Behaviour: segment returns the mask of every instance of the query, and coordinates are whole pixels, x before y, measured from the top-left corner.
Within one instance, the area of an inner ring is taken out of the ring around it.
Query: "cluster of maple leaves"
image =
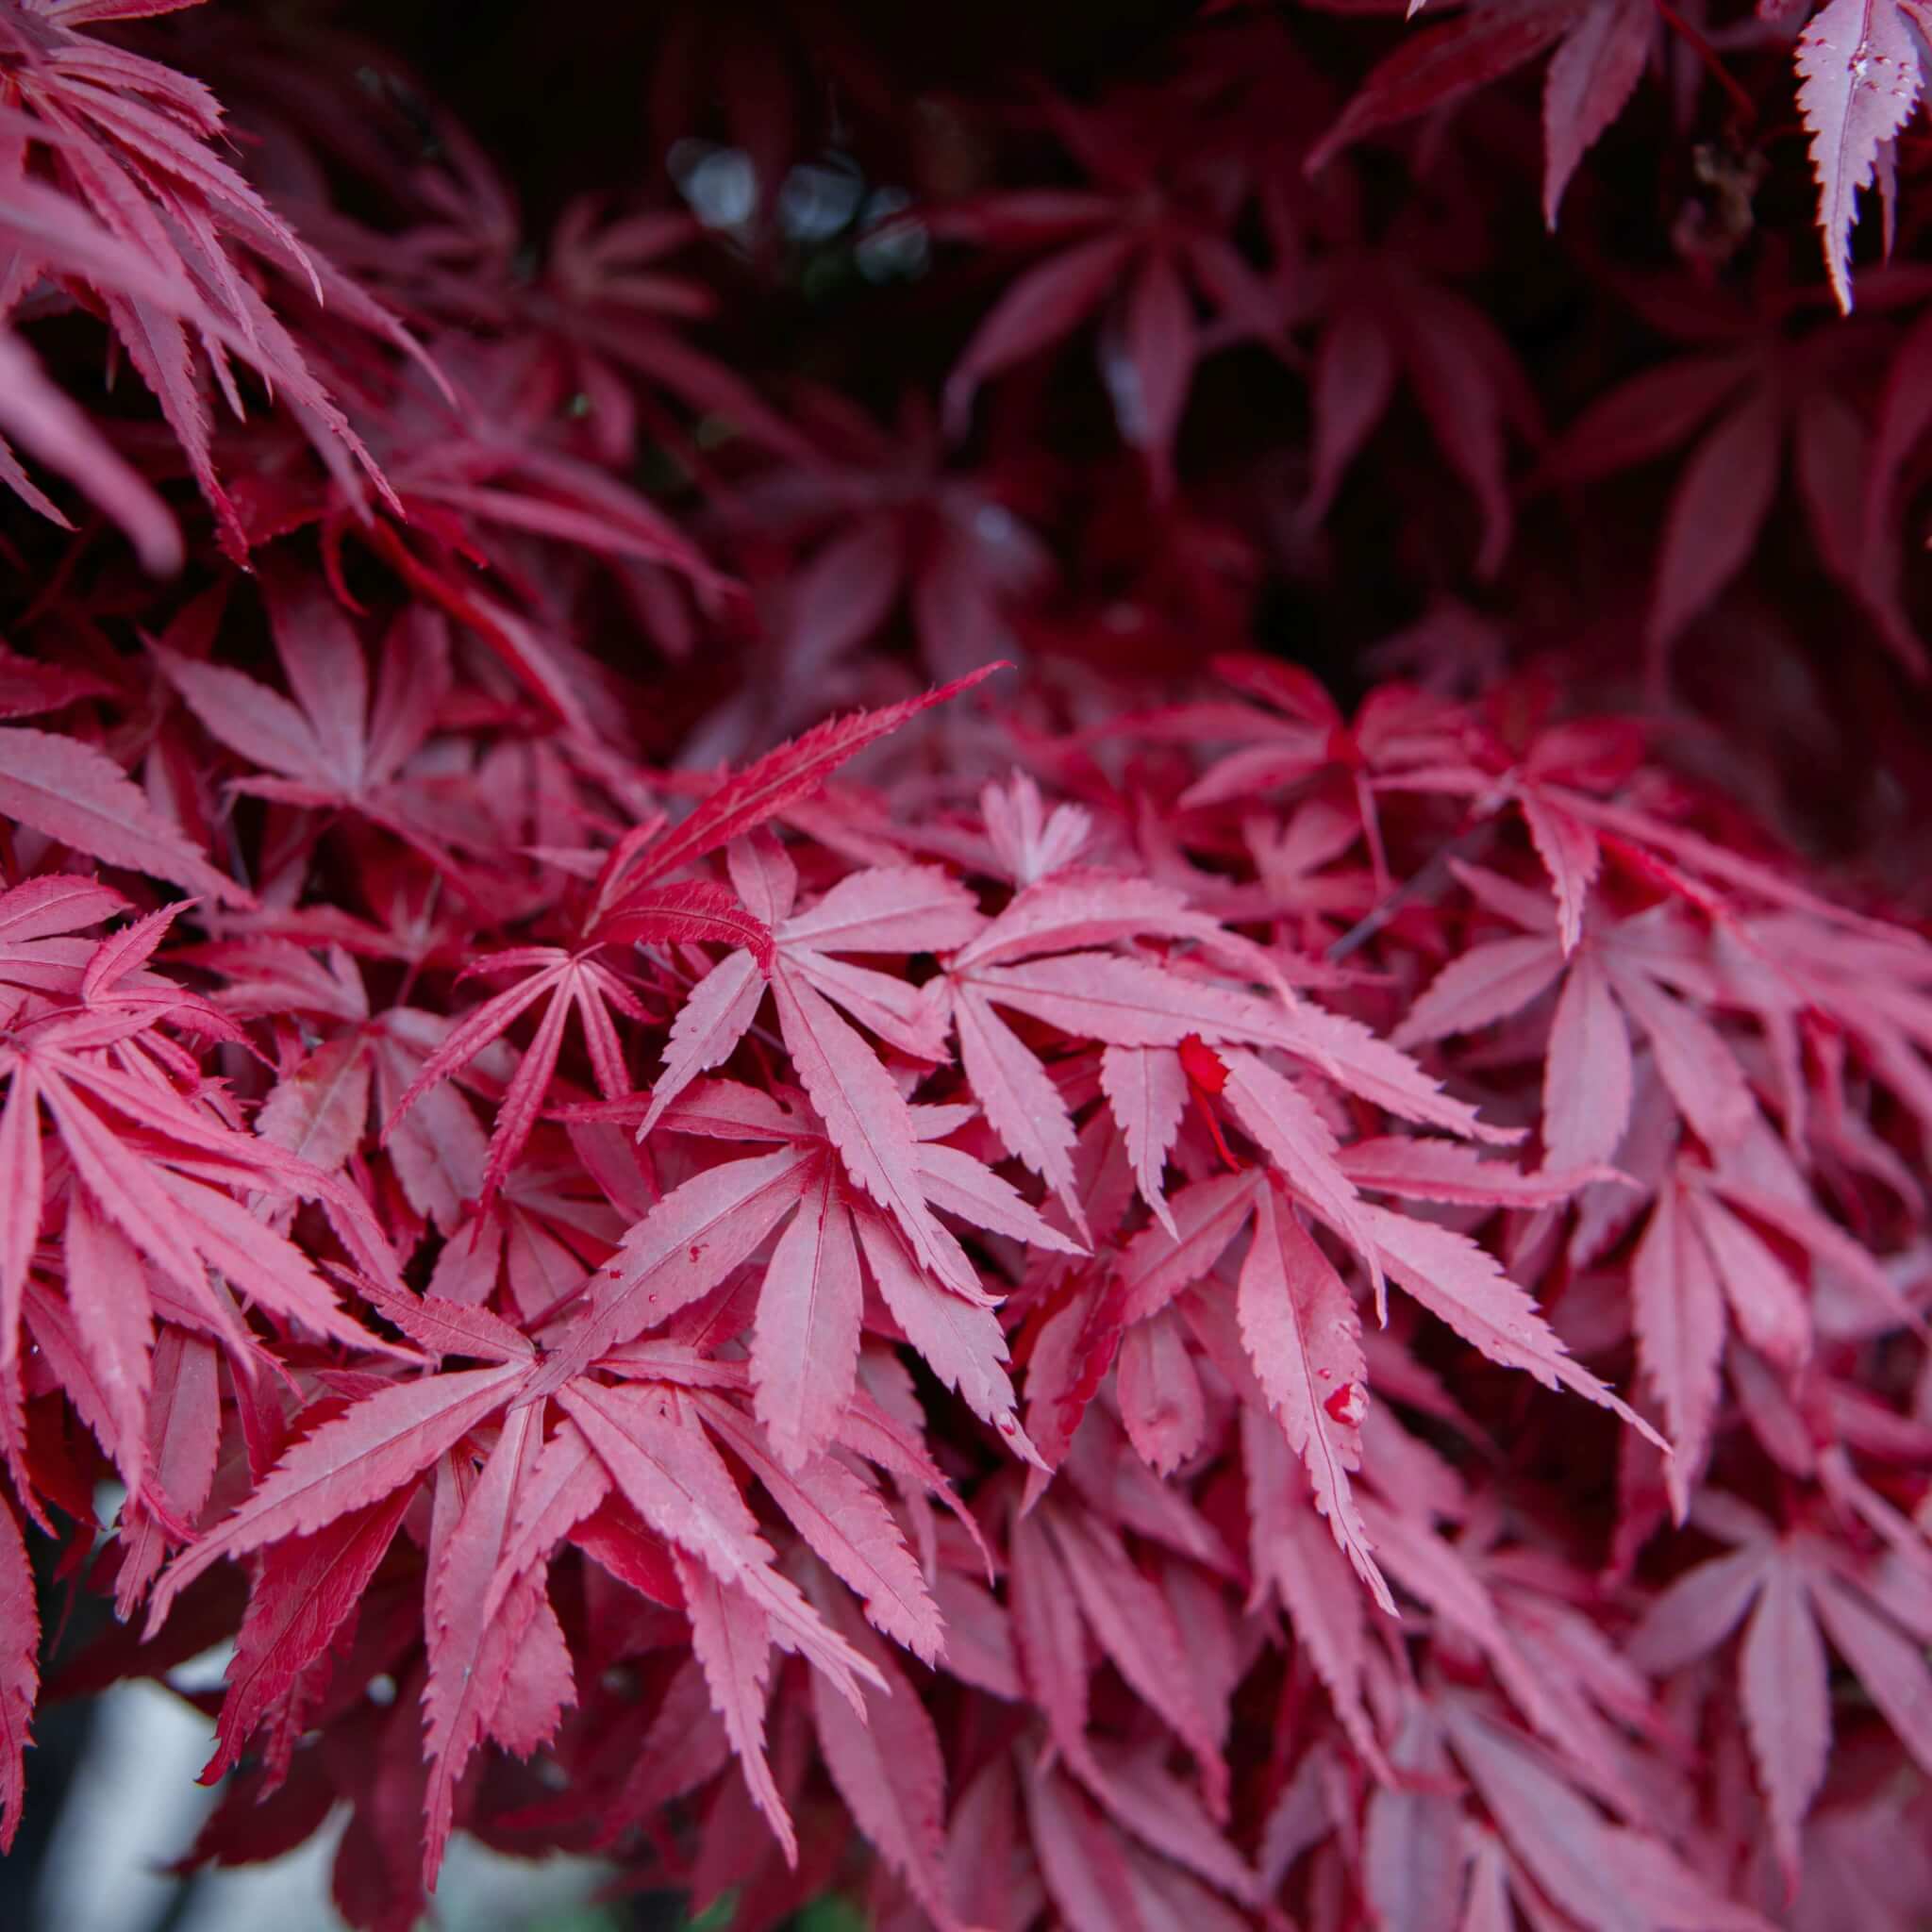
[[[1103,78],[895,82],[868,8],[690,6],[602,71],[653,104],[652,192],[545,168],[533,218],[495,159],[379,45],[293,14],[270,32],[185,0],[0,0],[0,479],[8,485],[0,737],[0,1839],[20,1823],[36,1696],[76,1696],[227,1648],[197,1864],[272,1858],[335,1821],[334,1901],[358,1928],[416,1924],[455,1827],[515,1854],[595,1850],[757,1928],[835,1889],[887,1928],[1690,1932],[1921,1926],[1932,1906],[1932,966],[1922,864],[1814,811],[1795,831],[1852,851],[1834,874],[1789,856],[1789,706],[1808,655],[1765,615],[1719,732],[1583,705],[1609,689],[1662,700],[1773,591],[1786,450],[1812,588],[1853,683],[1924,673],[1907,540],[1932,451],[1932,315],[1923,269],[1848,264],[1859,190],[1910,240],[1923,9],[1864,0],[1720,20],[1640,0],[1478,5],[1397,29],[1239,5],[1187,9]],[[1599,358],[1562,401],[1529,376],[1485,196],[1529,181],[1512,71],[1548,52],[1541,213],[1671,356]],[[1657,257],[1616,260],[1618,168],[1578,168],[1636,94],[1697,172]],[[1355,708],[1265,642],[1269,588],[1380,635]],[[1807,128],[1824,247],[1757,219],[1778,90]],[[1688,445],[1662,516],[1633,496],[1591,581],[1548,519]],[[816,227],[796,171],[831,144],[891,189]],[[112,1599],[107,1634],[58,1641],[78,1592]],[[1915,771],[1864,756],[1857,814]],[[675,136],[691,208],[656,190]]]

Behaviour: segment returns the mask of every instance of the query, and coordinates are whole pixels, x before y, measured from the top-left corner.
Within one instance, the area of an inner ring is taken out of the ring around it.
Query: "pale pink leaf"
[[[1101,1063],[1101,1085],[1124,1136],[1140,1192],[1158,1221],[1172,1234],[1178,1233],[1161,1189],[1162,1174],[1187,1106],[1188,1087],[1178,1057],[1172,1049],[1111,1046],[1104,1048]]]
[[[819,952],[788,944],[784,947],[785,970],[808,982],[884,1041],[914,1058],[939,1062],[948,1058],[945,1045],[946,1028],[943,1008],[922,989],[895,974],[872,969]]]
[[[1093,1756],[1106,1774],[1090,1786],[1095,1800],[1138,1840],[1253,1909],[1259,1903],[1260,1883],[1193,1791],[1165,1769],[1161,1750],[1098,1748]]]
[[[916,1153],[921,1183],[930,1204],[984,1228],[1043,1249],[1071,1256],[1085,1253],[1079,1243],[1046,1221],[1011,1184],[985,1164],[958,1149],[931,1141],[922,1141]]]
[[[426,1091],[399,1122],[392,1118],[417,1065],[413,1050],[395,1037],[398,1029],[411,1018],[407,1009],[392,1009],[375,1037],[373,1058],[379,1113],[391,1122],[385,1143],[409,1206],[446,1234],[453,1233],[467,1205],[479,1197],[489,1143],[469,1104],[452,1083]]]
[[[1077,1191],[1073,1163],[1076,1136],[1070,1110],[1041,1062],[985,1001],[963,987],[956,990],[953,1004],[965,1074],[992,1128],[1010,1153],[1044,1180],[1066,1209],[1077,1232],[1086,1240],[1090,1233]]]
[[[528,1569],[545,1559],[559,1541],[570,1536],[602,1561],[608,1553],[605,1545],[592,1548],[584,1539],[584,1524],[611,1491],[611,1477],[579,1429],[565,1418],[539,1453],[534,1465],[519,1482],[515,1509],[484,1605],[485,1618],[493,1617],[511,1589]]]
[[[1722,1644],[1742,1620],[1763,1584],[1769,1568],[1763,1549],[1749,1548],[1713,1558],[1685,1573],[1652,1600],[1626,1643],[1626,1653],[1641,1670],[1658,1675],[1674,1672]]]
[[[1407,1047],[1449,1036],[1478,1031],[1527,1005],[1553,984],[1563,966],[1558,943],[1537,936],[1497,940],[1479,945],[1447,963],[1412,1005],[1391,1039],[1397,1047]]]
[[[1357,1189],[1465,1206],[1542,1208],[1561,1205],[1589,1186],[1618,1180],[1615,1169],[1593,1167],[1526,1174],[1498,1161],[1485,1160],[1475,1148],[1434,1138],[1390,1136],[1359,1141],[1339,1150],[1338,1165]]]
[[[1115,1533],[1088,1512],[1077,1513],[1050,1507],[1041,1511],[1084,1618],[1104,1650],[1138,1695],[1166,1722],[1197,1760],[1210,1810],[1224,1811],[1227,1795],[1227,1770],[1185,1662],[1182,1638],[1170,1606],[1134,1563]]]
[[[1810,155],[1820,192],[1819,219],[1832,287],[1842,311],[1851,311],[1850,234],[1857,218],[1857,193],[1872,185],[1881,148],[1898,135],[1912,114],[1924,86],[1921,42],[1904,8],[1890,0],[1827,0],[1799,36],[1795,59],[1800,77],[1799,103],[1812,138]]]
[[[1237,1307],[1242,1341],[1290,1444],[1307,1464],[1317,1507],[1361,1579],[1387,1603],[1367,1534],[1355,1502],[1350,1477],[1360,1462],[1359,1424],[1369,1399],[1359,1339],[1359,1321],[1352,1296],[1275,1186],[1256,1189],[1256,1232],[1240,1277]]]
[[[1757,1108],[1740,1065],[1713,1024],[1687,1002],[1671,996],[1646,974],[1613,961],[1609,969],[1613,987],[1625,1010],[1649,1039],[1659,1074],[1682,1114],[1710,1149],[1721,1152],[1741,1139],[1757,1118]]]
[[[1405,1724],[1391,1755],[1405,1782],[1374,1790],[1367,1804],[1362,1847],[1364,1888],[1380,1932],[1432,1932],[1442,1924],[1442,1906],[1458,1895],[1465,1857],[1465,1826],[1461,1807],[1449,1790],[1450,1768],[1433,1726],[1423,1712],[1415,1711]],[[1507,1911],[1498,1932],[1507,1932]]]
[[[972,1410],[996,1429],[1018,1452],[1031,1459],[1034,1455],[1015,1413],[1015,1395],[1005,1366],[1008,1357],[1007,1342],[992,1310],[949,1292],[920,1271],[893,1231],[870,1217],[861,1217],[857,1224],[865,1258],[884,1302],[908,1341],[946,1388],[955,1389]]]
[[[151,1382],[152,1320],[143,1265],[132,1243],[78,1191],[70,1200],[63,1247],[67,1293],[78,1337],[114,1423],[114,1440],[108,1445],[129,1492],[139,1494],[145,1471],[145,1415]]]
[[[373,1069],[363,1040],[351,1030],[323,1044],[295,1071],[278,1081],[255,1118],[258,1133],[325,1173],[337,1173],[359,1145],[367,1124]]]
[[[1464,1235],[1374,1207],[1362,1209],[1391,1275],[1409,1293],[1493,1361],[1526,1371],[1549,1388],[1564,1387],[1608,1409],[1662,1447],[1661,1439],[1606,1386],[1574,1361],[1524,1290],[1504,1274],[1496,1260]]]
[[[342,774],[333,768],[309,719],[296,704],[251,677],[231,669],[188,658],[152,643],[149,650],[204,726],[220,742],[256,765],[286,777],[305,780],[333,791],[341,784]]]
[[[1474,1852],[1470,1863],[1468,1888],[1457,1932],[1514,1932],[1518,1924],[1509,1895],[1507,1867],[1501,1842],[1492,1832],[1484,1831],[1477,1837]]]
[[[108,863],[163,878],[228,905],[246,906],[253,902],[242,888],[215,870],[176,827],[164,821],[119,766],[98,750],[73,739],[24,727],[0,727],[0,814]]]
[[[127,903],[120,894],[95,881],[66,874],[28,878],[0,893],[0,941],[11,945],[45,937],[75,932],[127,911]]]
[[[803,910],[785,919],[780,936],[784,943],[807,946],[816,951],[898,954],[948,951],[970,942],[985,924],[970,890],[933,866],[874,867],[849,874]]]
[[[1590,826],[1533,791],[1526,791],[1520,799],[1521,810],[1534,844],[1551,881],[1556,900],[1558,934],[1565,956],[1574,953],[1581,938],[1587,899],[1601,867],[1602,852],[1596,834]]]
[[[752,1798],[770,1824],[790,1866],[798,1863],[798,1846],[795,1831],[765,1756],[765,1708],[769,1688],[771,1635],[765,1613],[745,1592],[676,1549],[673,1553],[691,1622],[692,1650],[703,1668],[714,1709],[722,1716]]]
[[[1544,1072],[1542,1134],[1547,1166],[1557,1169],[1587,1167],[1612,1159],[1627,1128],[1635,1085],[1629,1030],[1593,950],[1573,958],[1554,1014]]]
[[[519,1580],[505,1624],[509,1667],[487,1718],[487,1736],[513,1756],[527,1758],[555,1740],[564,1711],[576,1701],[575,1674],[567,1639],[549,1599],[544,1576],[538,1571]]]
[[[588,1312],[542,1368],[540,1386],[550,1391],[609,1349],[639,1335],[708,1292],[753,1255],[803,1194],[811,1162],[824,1153],[807,1144],[703,1171],[663,1197],[625,1237],[617,1254],[591,1280]]]
[[[426,1352],[439,1357],[455,1356],[505,1363],[532,1363],[536,1357],[532,1343],[519,1329],[485,1307],[460,1304],[431,1291],[419,1296],[407,1290],[371,1282],[363,1290],[373,1306]]]
[[[724,1461],[671,1390],[660,1387],[608,1388],[578,1380],[560,1389],[557,1398],[594,1448],[628,1502],[657,1533],[698,1560],[723,1582],[736,1584],[775,1624],[785,1641],[827,1674],[857,1708],[861,1704],[860,1680],[878,1681],[869,1663],[825,1627],[790,1580],[773,1568],[773,1555]]]
[[[834,1607],[835,1625],[869,1658],[885,1682],[885,1690],[867,1692],[865,1714],[856,1714],[816,1674],[811,1682],[813,1720],[826,1771],[852,1817],[876,1853],[902,1878],[940,1932],[950,1932],[958,1924],[948,1906],[945,1874],[945,1765],[932,1717],[879,1643],[862,1628],[839,1617]]]
[[[1292,1083],[1253,1054],[1231,1048],[1220,1056],[1226,1075],[1222,1092],[1243,1128],[1266,1151],[1277,1174],[1294,1193],[1362,1256],[1379,1293],[1382,1274],[1374,1245],[1359,1221],[1357,1191],[1340,1164],[1338,1141],[1313,1104]]]
[[[774,1247],[760,1291],[750,1349],[757,1411],[780,1462],[795,1473],[829,1442],[854,1389],[863,1302],[858,1259],[849,1215],[830,1166],[808,1191]]]
[[[1810,1351],[1812,1320],[1802,1290],[1769,1245],[1709,1193],[1698,1190],[1685,1196],[1686,1212],[1703,1240],[1740,1334],[1772,1361],[1787,1369],[1794,1369]]]
[[[423,1377],[378,1391],[292,1445],[242,1506],[175,1561],[156,1591],[148,1629],[158,1629],[175,1596],[219,1559],[239,1556],[288,1536],[312,1534],[337,1516],[379,1499],[422,1473],[467,1432],[509,1400],[524,1368],[512,1365]]]
[[[381,1134],[385,1143],[395,1131],[399,1122],[425,1093],[461,1069],[499,1037],[527,1008],[560,986],[571,963],[567,957],[544,949],[541,968],[515,985],[462,1014],[426,1058],[391,1113]],[[502,1140],[501,1124],[491,1139],[492,1158],[497,1158]],[[553,1003],[560,1012],[564,1004],[560,999]]]
[[[65,1082],[50,1075],[40,1083],[41,1093],[60,1130],[62,1143],[81,1181],[111,1221],[190,1296],[198,1295],[205,1287],[206,1266],[190,1225],[162,1184],[163,1169],[138,1157]],[[33,1086],[16,1074],[14,1087]]]
[[[511,1665],[506,1607],[487,1616],[491,1584],[504,1554],[519,1488],[530,1474],[542,1444],[541,1409],[535,1405],[510,1408],[481,1472],[446,1538],[432,1540],[430,1578],[425,1612],[429,1668],[423,1699],[429,1774],[425,1801],[424,1883],[433,1889],[451,1826],[457,1783],[484,1729]]]
[[[1150,1318],[1194,1282],[1206,1276],[1245,1224],[1253,1208],[1256,1175],[1246,1173],[1216,1175],[1180,1190],[1171,1202],[1176,1233],[1155,1224],[1130,1240],[1119,1259],[1118,1273],[1124,1291],[1123,1319],[1129,1324]]]
[[[1183,893],[1156,880],[1086,868],[1059,872],[1022,888],[1000,913],[953,957],[951,970],[963,976],[988,966],[1049,953],[1066,953],[1145,935],[1208,940],[1220,933],[1220,924],[1190,907]]]
[[[1630,1292],[1640,1367],[1659,1406],[1675,1452],[1664,1474],[1676,1517],[1681,1523],[1689,1507],[1690,1490],[1703,1473],[1721,1394],[1720,1370],[1725,1332],[1723,1293],[1707,1247],[1682,1210],[1680,1191],[1669,1185],[1660,1191],[1652,1220],[1630,1262]]]
[[[822,1456],[795,1476],[778,1464],[738,1409],[723,1398],[700,1392],[692,1398],[708,1426],[741,1458],[826,1566],[863,1599],[868,1619],[879,1629],[930,1664],[940,1656],[943,1626],[915,1560],[886,1504],[835,1456]]]
[[[1789,1560],[1772,1563],[1739,1653],[1740,1704],[1760,1786],[1767,1799],[1774,1843],[1790,1890],[1795,1890],[1800,1868],[1800,1828],[1825,1774],[1832,1738],[1828,1661],[1801,1576]]]
[[[1812,1592],[1819,1617],[1834,1646],[1857,1674],[1858,1681],[1921,1771],[1932,1776],[1932,1667],[1928,1667],[1924,1646],[1882,1617],[1852,1588],[1829,1576],[1819,1579]]]
[[[972,984],[981,997],[1039,1018],[1074,1037],[1116,1045],[1174,1047],[1192,1033],[1208,1041],[1232,1040],[1288,1044],[1286,1017],[1258,998],[1166,970],[1148,961],[1092,951],[974,969]]]
[[[317,1334],[364,1348],[382,1345],[346,1313],[308,1257],[290,1241],[268,1227],[227,1191],[192,1181],[166,1168],[154,1169],[155,1179],[187,1223],[197,1253],[236,1289],[263,1307],[296,1321]],[[190,1291],[205,1288],[198,1275]]]
[[[862,1191],[893,1216],[921,1262],[941,1280],[970,1292],[977,1288],[974,1272],[955,1240],[931,1215],[919,1184],[916,1142],[907,1105],[877,1056],[815,990],[781,971],[773,982],[782,1030],[795,1069],[848,1173]]]
[[[1364,1701],[1367,1634],[1364,1607],[1370,1600],[1347,1559],[1313,1507],[1305,1469],[1296,1461],[1277,1424],[1260,1408],[1242,1406],[1240,1427],[1249,1503],[1253,1583],[1250,1605],[1258,1607],[1271,1582],[1290,1619],[1298,1647],[1305,1650],[1348,1738],[1378,1775],[1384,1769],[1381,1748]]]
[[[1117,1362],[1117,1388],[1124,1424],[1138,1452],[1159,1475],[1167,1476],[1200,1448],[1207,1427],[1206,1398],[1182,1331],[1171,1311],[1166,1309],[1128,1327],[1123,1338]]]
[[[1452,1746],[1511,1849],[1555,1903],[1578,1923],[1597,1932],[1657,1932],[1657,1922],[1630,1895],[1619,1871],[1607,1821],[1531,1745],[1461,1704],[1447,1707]]]
[[[1345,1089],[1401,1119],[1498,1145],[1513,1145],[1524,1137],[1521,1129],[1493,1127],[1480,1120],[1474,1106],[1453,1099],[1393,1042],[1380,1038],[1360,1021],[1303,1002],[1289,1022],[1287,1045]]]
[[[1022,1763],[1032,1834],[1048,1893],[1070,1932],[1157,1932],[1157,1926],[1141,1913],[1126,1874],[1120,1846],[1086,1799],[1060,1773],[1037,1764],[1030,1754]]]

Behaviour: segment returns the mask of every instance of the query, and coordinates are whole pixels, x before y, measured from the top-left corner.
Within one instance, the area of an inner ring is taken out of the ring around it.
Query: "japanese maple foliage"
[[[1921,99],[1932,17],[1910,0],[1787,6],[1233,4],[982,9],[947,24],[862,3],[599,9],[296,5],[268,24],[191,0],[0,0],[0,1845],[32,1802],[35,1705],[223,1654],[208,1817],[185,1866],[274,1858],[335,1821],[334,1904],[358,1928],[415,1924],[457,1830],[521,1857],[574,1849],[755,1929],[831,1890],[890,1932],[1916,1929],[1932,1915],[1932,776],[1924,685],[1932,361]]]

